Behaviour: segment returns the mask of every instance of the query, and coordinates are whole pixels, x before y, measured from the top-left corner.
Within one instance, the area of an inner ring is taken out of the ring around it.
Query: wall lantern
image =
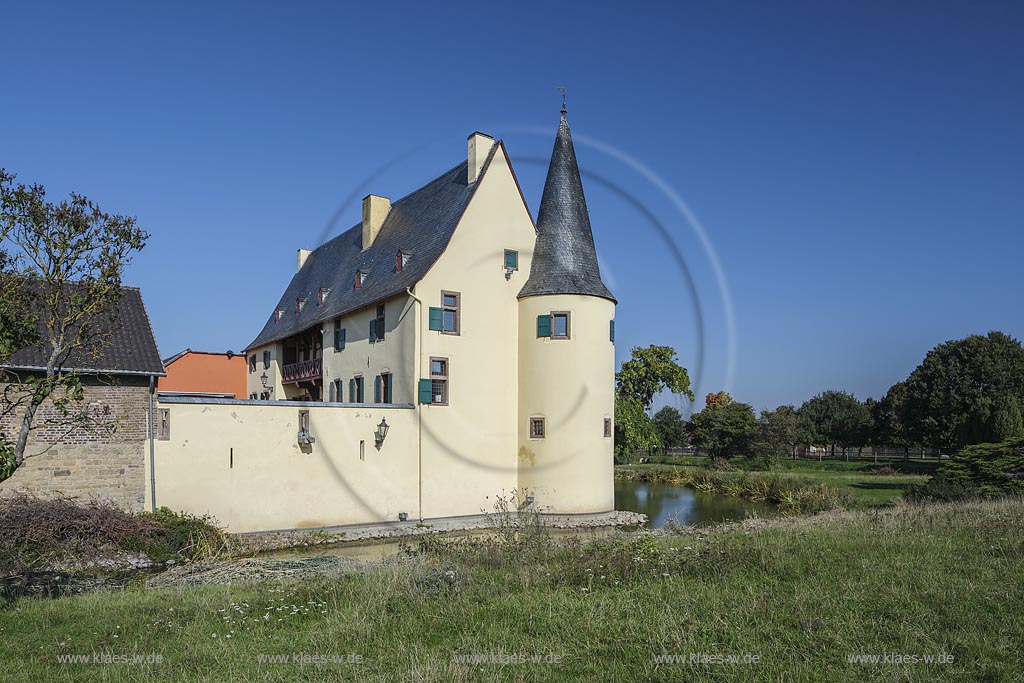
[[[377,426],[375,437],[375,444],[377,449],[380,449],[385,439],[389,429],[389,425],[386,423],[386,419],[382,417],[381,421]]]
[[[260,378],[263,388],[266,389],[268,384],[268,377],[266,373],[264,372],[261,376]]]

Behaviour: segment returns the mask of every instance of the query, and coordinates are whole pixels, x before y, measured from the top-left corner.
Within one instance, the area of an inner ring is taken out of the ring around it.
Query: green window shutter
[[[381,403],[381,377],[379,376],[375,376],[374,383],[374,403]]]
[[[610,321],[610,341],[614,343],[615,339],[615,320],[613,319],[611,320]]]
[[[376,341],[377,337],[376,328],[377,321],[374,319],[370,321],[369,336],[369,340],[371,343]]]
[[[419,402],[428,404],[432,402],[433,398],[432,385],[432,380],[428,379],[419,379],[419,388],[418,392],[419,396]]]
[[[333,403],[336,399],[335,394],[335,385],[332,381],[329,386],[329,401]]]
[[[344,350],[346,343],[346,328],[339,328],[336,334],[336,348],[339,350]]]
[[[537,337],[551,337],[552,331],[552,315],[539,315],[537,318]]]
[[[354,404],[355,400],[355,382],[354,378],[349,380],[349,402]]]
[[[443,309],[438,307],[429,307],[429,330],[436,331],[441,331],[443,328]]]
[[[386,389],[384,401],[390,405],[393,401],[393,391],[394,375],[389,373],[387,377]]]

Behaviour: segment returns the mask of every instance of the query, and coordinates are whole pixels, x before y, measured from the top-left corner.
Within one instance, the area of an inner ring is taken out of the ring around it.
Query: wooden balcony
[[[322,358],[317,358],[308,360],[282,366],[282,380],[286,383],[294,383],[317,380],[322,378]]]

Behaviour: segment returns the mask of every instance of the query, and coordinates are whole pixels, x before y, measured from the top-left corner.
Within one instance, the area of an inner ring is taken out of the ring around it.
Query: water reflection
[[[692,525],[714,522],[742,520],[749,516],[771,517],[779,514],[775,506],[723,495],[699,493],[686,488],[664,484],[654,484],[628,480],[615,480],[615,506],[617,510],[635,511],[649,516],[648,526],[653,528],[664,527],[667,521],[673,518],[681,524]]]

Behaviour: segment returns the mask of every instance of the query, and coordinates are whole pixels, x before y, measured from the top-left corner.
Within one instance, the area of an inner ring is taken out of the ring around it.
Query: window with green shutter
[[[443,328],[443,309],[439,307],[429,307],[429,330],[434,331],[441,331]]]
[[[613,344],[615,340],[615,320],[613,319],[611,320],[610,321],[610,340]]]
[[[552,331],[552,315],[537,315],[537,337],[551,337]]]
[[[378,404],[382,402],[381,388],[381,376],[379,375],[374,378],[374,403]]]
[[[377,340],[377,334],[376,330],[377,324],[377,319],[370,320],[369,333],[369,341],[372,343]]]
[[[433,402],[433,396],[432,379],[420,379],[418,388],[419,402],[423,404],[429,404]]]
[[[504,256],[505,268],[509,270],[518,270],[518,252],[514,250],[510,250],[506,249],[504,252]]]
[[[341,327],[340,320],[335,322],[334,331],[335,350],[340,351],[345,349],[346,339],[346,328]]]
[[[349,380],[349,392],[348,403],[355,403],[355,378]]]

